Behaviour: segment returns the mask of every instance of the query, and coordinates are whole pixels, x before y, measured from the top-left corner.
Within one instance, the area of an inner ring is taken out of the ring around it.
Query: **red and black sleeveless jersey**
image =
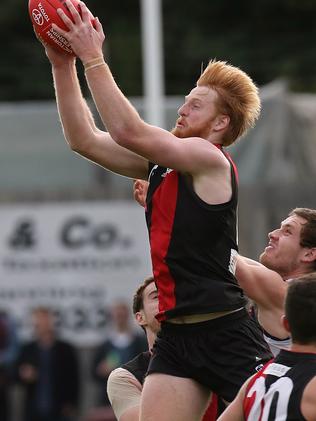
[[[237,210],[237,173],[230,158],[232,185],[232,196],[229,202],[217,205],[210,205],[201,200],[194,191],[192,185],[186,176],[176,171],[155,165],[150,165],[149,186],[147,196],[146,218],[149,234],[153,272],[158,291],[159,307],[159,313],[157,317],[159,321],[184,315],[191,315],[234,310],[244,306],[246,302],[244,295],[234,276],[235,268],[235,259],[237,252],[236,228]]]
[[[306,421],[300,410],[302,395],[306,386],[309,382],[316,374],[316,354],[298,353],[286,350],[281,350],[279,355],[273,361],[268,363],[263,369],[252,378],[247,387],[244,402],[244,416],[246,421],[276,421],[280,420],[285,421]]]

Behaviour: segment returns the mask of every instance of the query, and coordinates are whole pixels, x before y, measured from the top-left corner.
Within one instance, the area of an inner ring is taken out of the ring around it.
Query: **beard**
[[[283,264],[277,259],[271,259],[271,257],[264,251],[259,257],[259,262],[269,269],[276,272],[282,276],[283,276],[284,272],[284,264]]]
[[[259,257],[259,262],[269,269],[273,270],[273,267],[270,266],[273,266],[270,261],[269,260],[269,259],[265,252],[263,252]]]
[[[212,126],[212,121],[199,127],[184,127],[178,128],[180,127],[174,127],[171,131],[172,134],[179,138],[184,138],[197,137],[205,139],[207,139],[210,133]]]

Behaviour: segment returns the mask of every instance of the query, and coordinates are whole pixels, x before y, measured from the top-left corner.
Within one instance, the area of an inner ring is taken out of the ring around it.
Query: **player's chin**
[[[259,258],[259,262],[263,264],[264,266],[264,262],[267,260],[267,256],[265,250],[264,252],[260,254]]]
[[[272,268],[273,264],[270,257],[268,255],[267,251],[264,251],[259,257],[259,262],[265,266],[270,269]]]
[[[174,127],[171,131],[172,134],[179,138],[183,138],[186,137],[184,132],[178,127]]]

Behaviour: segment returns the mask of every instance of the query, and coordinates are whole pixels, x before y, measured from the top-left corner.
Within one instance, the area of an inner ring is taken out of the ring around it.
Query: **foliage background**
[[[201,63],[206,64],[210,58],[222,59],[241,67],[249,73],[260,86],[278,78],[288,79],[291,90],[305,92],[316,92],[316,57],[314,45],[316,38],[316,4],[315,0],[200,0],[193,2],[182,0],[162,0],[163,10],[165,79],[167,95],[183,95],[188,91],[200,73]],[[0,101],[13,101],[47,99],[53,98],[53,90],[51,82],[50,67],[41,48],[33,33],[27,10],[27,0],[1,0],[0,9],[0,34],[2,42],[0,64]],[[102,22],[107,36],[106,55],[115,76],[125,94],[131,96],[142,95],[141,35],[139,0],[87,0],[87,4],[93,12]]]

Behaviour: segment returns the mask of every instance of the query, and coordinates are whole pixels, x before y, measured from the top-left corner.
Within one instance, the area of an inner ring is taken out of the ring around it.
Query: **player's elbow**
[[[88,138],[84,138],[80,136],[72,137],[71,138],[67,137],[66,138],[69,148],[74,152],[75,152],[81,155],[86,155],[91,147],[92,142]]]
[[[118,128],[115,131],[112,135],[113,138],[116,143],[121,146],[128,149],[133,149],[137,142],[143,134],[144,126],[143,122],[140,121],[136,122],[130,122],[126,124],[122,125]]]
[[[69,147],[73,152],[81,153],[85,149],[84,147],[84,143],[82,142],[78,142],[78,140],[76,140],[76,141],[70,138],[66,137],[66,140]]]

